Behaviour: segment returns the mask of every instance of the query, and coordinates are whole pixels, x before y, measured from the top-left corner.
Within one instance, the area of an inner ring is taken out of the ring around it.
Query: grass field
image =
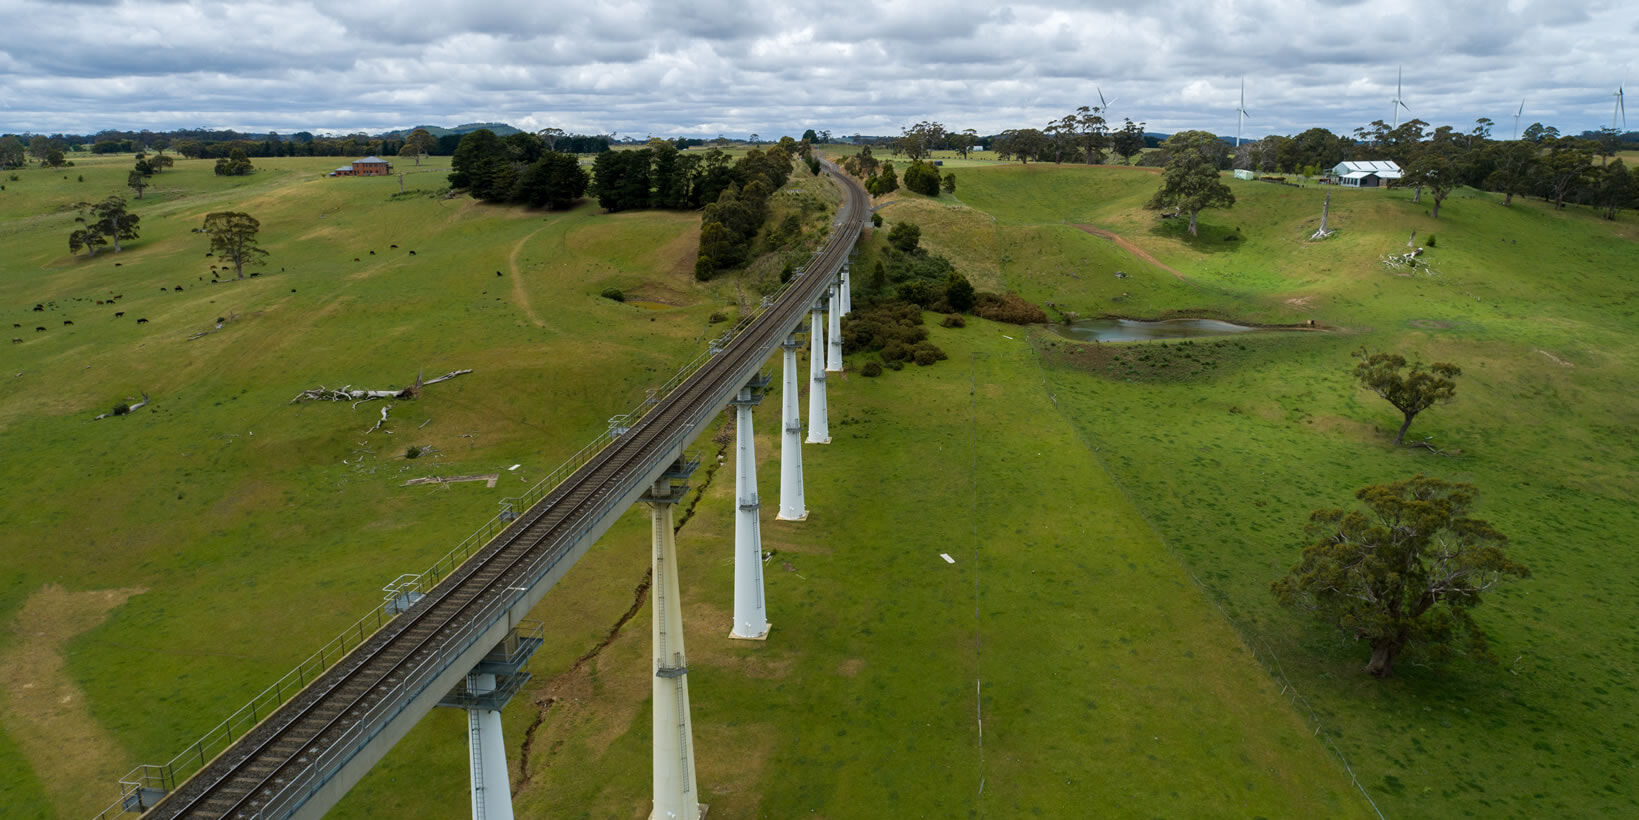
[[[1195,312],[1269,323],[1316,321],[1331,332],[1239,337],[1234,344],[1147,345],[1145,370],[1112,349],[980,321],[934,334],[950,361],[873,378],[832,379],[832,445],[806,448],[809,522],[764,524],[772,639],[765,644],[730,643],[732,466],[712,476],[680,539],[700,786],[713,817],[1030,816],[1371,816],[1370,798],[1387,816],[1631,814],[1636,614],[1633,442],[1635,224],[1459,193],[1433,221],[1402,192],[1336,191],[1330,241],[1309,243],[1322,191],[1236,182],[1237,207],[1208,213],[1194,241],[1141,208],[1158,181],[1151,171],[988,164],[959,167],[956,196],[894,195],[884,218],[911,221],[981,287],[1015,289],[1066,314],[1146,317]],[[695,214],[542,213],[441,198],[437,159],[405,179],[320,179],[335,159],[265,161],[251,178],[217,179],[206,162],[178,161],[137,204],[144,235],[118,256],[68,257],[69,204],[121,191],[130,157],[105,157],[60,172],[24,171],[0,193],[0,310],[17,322],[0,414],[5,441],[0,650],[0,803],[29,816],[83,817],[103,806],[130,765],[166,759],[379,600],[381,583],[423,567],[716,335],[706,316],[741,298],[733,281],[693,282]],[[1345,503],[1354,487],[1419,471],[1479,484],[1482,506],[1536,573],[1481,610],[1502,664],[1407,665],[1387,684],[1360,675],[1361,649],[1274,607],[1266,587],[1295,560],[1307,511]],[[647,521],[627,515],[539,608],[551,636],[505,719],[521,817],[645,817],[648,811]],[[466,811],[462,716],[439,710],[333,812],[338,817],[449,817]],[[1411,429],[1454,455],[1387,447],[1394,411],[1347,382],[1348,351],[1364,343],[1462,364],[1457,402],[1431,410]],[[189,232],[209,211],[232,207],[260,217],[271,263],[255,279],[211,285],[205,238]],[[364,435],[381,405],[286,404],[313,385],[396,386],[461,366],[476,371],[395,406],[385,432]],[[1378,264],[1412,229],[1437,235],[1432,276],[1396,277]],[[758,413],[763,498],[777,493],[777,394]],[[501,486],[401,487],[410,476],[500,472]],[[155,401],[129,417],[89,421],[117,401],[146,391]],[[597,298],[612,285],[645,307]],[[434,447],[421,461],[402,458],[410,443]],[[186,341],[231,314],[221,332]]]
[[[1636,378],[1633,270],[1639,269],[1639,230],[1630,214],[1614,224],[1575,209],[1556,214],[1537,201],[1502,208],[1494,198],[1467,190],[1451,199],[1436,222],[1401,191],[1336,192],[1331,205],[1336,237],[1321,244],[1304,240],[1318,217],[1320,191],[1236,182],[1236,208],[1204,214],[1202,239],[1188,240],[1137,207],[1155,183],[1135,172],[1005,168],[966,176],[957,191],[965,204],[996,216],[995,241],[979,247],[970,234],[934,230],[929,241],[1037,297],[1052,295],[1087,312],[1148,316],[1186,308],[1262,322],[1318,321],[1335,332],[1241,337],[1232,342],[1146,345],[1168,367],[1124,369],[1109,347],[1071,343],[1043,330],[1032,336],[1061,409],[1260,654],[1277,661],[1389,815],[1627,815],[1635,811],[1632,757],[1612,736],[1633,732],[1639,592],[1633,553],[1639,459],[1631,433],[1639,419],[1627,388]],[[1501,665],[1410,666],[1386,685],[1360,675],[1363,648],[1274,607],[1267,585],[1295,561],[1307,511],[1346,503],[1353,488],[1418,472],[1473,482],[1482,490],[1481,514],[1496,522],[1537,577],[1501,590],[1479,617],[1493,635]],[[1463,365],[1457,401],[1421,416],[1412,436],[1429,436],[1448,456],[1385,445],[1397,419],[1391,407],[1350,384],[1348,352],[1364,344]],[[1112,227],[1188,278],[1186,290],[1123,259],[1102,259],[1067,223]],[[1410,229],[1439,238],[1427,257],[1438,273],[1413,278],[1386,272],[1377,258],[1402,246]],[[1064,271],[1098,275],[1117,263],[1131,271],[1129,302],[1116,302],[1098,277],[1081,289],[1043,285]],[[884,212],[912,219],[951,205],[914,199]],[[1021,244],[1037,250],[1037,257],[1008,252]],[[959,206],[945,220],[972,220]]]

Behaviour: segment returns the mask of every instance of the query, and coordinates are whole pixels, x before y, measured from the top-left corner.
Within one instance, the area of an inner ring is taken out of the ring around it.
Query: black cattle
[[[42,326],[38,326],[35,328],[36,332],[43,332],[47,329],[46,328]]]
[[[43,312],[45,309],[42,304],[37,304],[33,309],[34,312]]]
[[[115,318],[119,318],[123,317],[124,313],[123,311],[118,311],[120,312],[115,312],[114,316]]]
[[[69,326],[73,324],[74,323],[70,320],[64,320],[62,325]]]
[[[146,324],[149,320],[146,318],[140,318],[137,320],[137,324]]]
[[[21,342],[24,341],[20,338],[15,337],[12,339],[12,343],[16,344]]]
[[[416,251],[412,250],[408,252],[410,256],[414,256],[416,255]]]

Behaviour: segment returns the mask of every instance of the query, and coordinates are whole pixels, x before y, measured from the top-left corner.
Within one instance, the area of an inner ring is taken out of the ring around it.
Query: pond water
[[[1144,321],[1124,319],[1086,319],[1054,327],[1061,335],[1083,341],[1116,342],[1205,337],[1231,335],[1266,330],[1212,319],[1177,319],[1157,321]]]

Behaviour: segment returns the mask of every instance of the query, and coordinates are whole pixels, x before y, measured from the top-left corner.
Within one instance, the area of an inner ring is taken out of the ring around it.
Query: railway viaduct
[[[849,308],[848,259],[870,209],[868,199],[858,183],[827,162],[825,171],[845,194],[827,241],[802,272],[752,318],[739,324],[636,414],[615,418],[606,434],[422,575],[404,577],[388,588],[387,603],[167,764],[140,766],[121,782],[121,798],[96,820],[141,813],[146,818],[315,818],[323,815],[430,710],[443,704],[467,712],[474,820],[511,820],[512,810],[499,711],[528,678],[524,662],[544,638],[524,617],[631,504],[649,507],[653,537],[653,819],[696,820],[702,815],[695,780],[688,683],[673,531],[673,506],[683,498],[694,466],[685,451],[716,415],[732,405],[737,418],[734,612],[731,638],[765,640],[770,630],[764,598],[752,414],[767,381],[759,372],[778,347],[784,353],[779,519],[800,520],[807,516],[802,487],[797,337],[807,323],[811,347],[807,444],[828,443],[826,373],[842,370],[840,318]]]

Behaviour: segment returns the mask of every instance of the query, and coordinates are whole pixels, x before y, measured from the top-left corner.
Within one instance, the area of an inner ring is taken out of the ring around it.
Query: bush
[[[405,450],[405,459],[415,459],[424,452],[420,446],[412,445]]]
[[[904,183],[907,188],[914,192],[932,197],[938,197],[941,179],[939,173],[931,163],[926,163],[919,160],[912,162],[905,172],[904,177]]]
[[[728,317],[724,312],[718,311],[711,314],[708,320],[710,324],[715,324],[724,322],[728,320]]]
[[[944,317],[940,326],[947,328],[961,328],[965,327],[965,320],[961,315],[953,313]]]
[[[697,280],[702,282],[710,280],[715,269],[715,266],[712,259],[706,256],[699,256],[695,264],[694,275]]]
[[[1027,301],[1015,293],[1000,294],[981,292],[976,294],[973,312],[982,318],[1021,325],[1026,324],[1045,323],[1048,319],[1042,308]]]
[[[942,188],[944,192],[953,194],[956,189],[956,178],[953,172],[947,174],[943,177],[942,184]]]
[[[625,302],[625,297],[623,291],[617,288],[611,287],[603,290],[600,295],[604,298],[619,302]]]
[[[112,414],[116,416],[122,416],[130,413],[130,406],[126,403],[122,402],[115,405],[112,409]]]
[[[951,307],[954,312],[964,312],[972,309],[975,299],[975,289],[963,274],[952,271],[948,276],[943,298]]]
[[[1426,247],[1431,248],[1436,247],[1436,235],[1432,233],[1428,235],[1426,242]]]
[[[868,377],[876,377],[881,375],[883,371],[882,365],[874,361],[865,364],[861,371],[863,376]]]
[[[886,362],[886,367],[891,370],[898,371],[903,370],[904,366],[904,362],[900,360]]]
[[[917,344],[913,349],[913,361],[920,366],[927,366],[948,358],[944,351],[930,342],[924,341]]]
[[[879,228],[883,225],[883,219],[880,213],[874,212],[871,215],[871,221],[874,227]],[[17,175],[12,175],[12,180],[17,180]]]
[[[906,222],[899,222],[890,230],[887,238],[890,245],[904,253],[911,253],[918,248],[920,237],[920,227],[914,223]]]

